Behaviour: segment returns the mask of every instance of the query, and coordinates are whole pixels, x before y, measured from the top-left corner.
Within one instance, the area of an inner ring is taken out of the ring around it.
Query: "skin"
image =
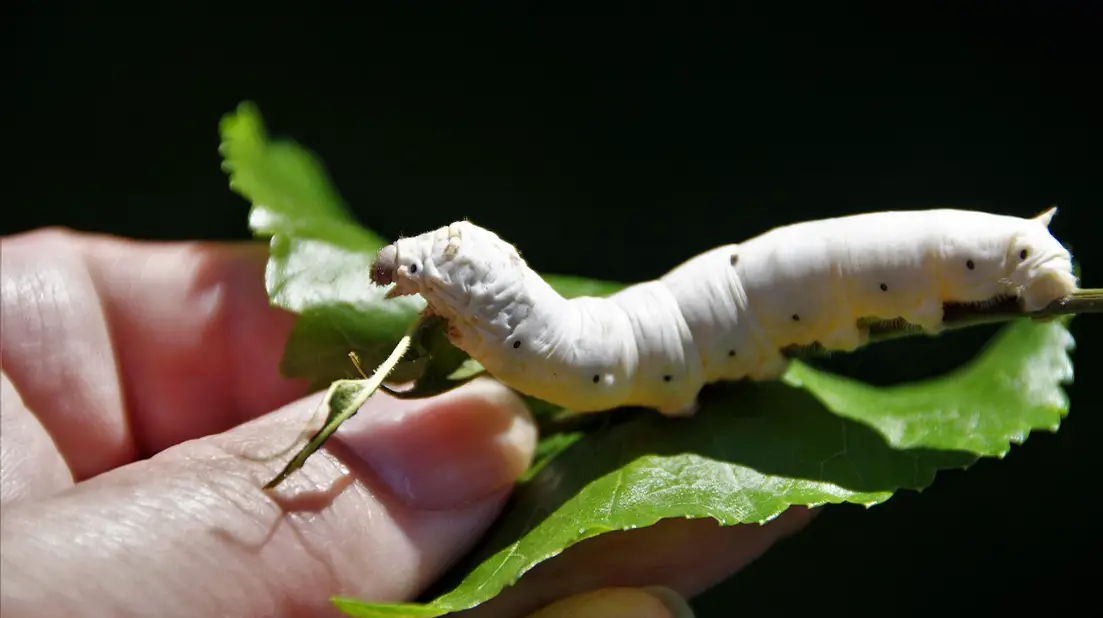
[[[256,244],[144,243],[59,230],[43,230],[1,239],[0,426],[0,605],[5,616],[338,616],[327,598],[336,594],[387,602],[413,600],[474,543],[498,515],[514,480],[531,462],[536,435],[528,412],[516,394],[486,378],[430,400],[401,401],[378,394],[275,493],[259,489],[288,456],[271,457],[297,440],[322,396],[278,375],[279,358],[294,317],[269,306],[263,287],[266,248]],[[636,616],[644,618],[688,615],[682,597],[691,597],[740,569],[812,519],[812,511],[794,508],[768,525],[722,528],[711,521],[666,520],[646,529],[612,533],[579,544],[533,570],[502,595],[468,614],[487,617]]]

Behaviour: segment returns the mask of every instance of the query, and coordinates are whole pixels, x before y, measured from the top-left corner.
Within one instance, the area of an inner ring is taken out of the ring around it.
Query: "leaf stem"
[[[375,371],[372,376],[359,380],[338,380],[332,383],[320,405],[328,411],[325,423],[271,481],[264,485],[264,490],[272,490],[285,480],[288,476],[302,467],[310,456],[316,452],[336,431],[341,424],[356,414],[398,364],[410,348],[416,331],[420,328],[425,318],[425,314],[421,314],[409,327],[390,355]],[[340,409],[333,409],[333,397],[343,387],[354,387],[354,391],[346,401],[342,401]],[[362,374],[358,361],[354,357],[353,362]]]
[[[1092,313],[1103,313],[1103,289],[1084,289],[1056,301],[1036,312],[1023,312],[1016,298],[1007,298],[988,303],[968,304],[945,304],[943,326],[947,331],[1025,318],[1041,321],[1045,321],[1068,315]],[[881,342],[923,334],[920,328],[900,320],[875,321],[865,324],[870,330],[869,343]],[[807,346],[795,346],[786,349],[786,355],[795,357],[821,356],[829,352],[817,344]]]

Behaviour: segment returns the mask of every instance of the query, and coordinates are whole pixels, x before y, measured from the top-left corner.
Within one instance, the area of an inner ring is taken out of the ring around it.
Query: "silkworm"
[[[656,280],[635,284],[607,297],[564,298],[526,264],[515,247],[488,230],[463,220],[383,247],[372,266],[371,279],[378,285],[394,285],[386,297],[421,294],[432,313],[447,319],[449,339],[503,383],[520,392],[578,412],[595,412],[623,406],[649,407],[669,416],[690,416],[696,411],[699,392],[707,383],[745,379],[760,381],[779,379],[789,367],[783,348],[818,343],[828,350],[853,351],[869,341],[862,321],[902,319],[936,336],[942,329],[944,303],[979,303],[1014,296],[1024,311],[1036,311],[1078,289],[1070,253],[1049,231],[1056,207],[1030,218],[948,209],[876,212],[781,226],[744,242],[720,246],[689,259]]]

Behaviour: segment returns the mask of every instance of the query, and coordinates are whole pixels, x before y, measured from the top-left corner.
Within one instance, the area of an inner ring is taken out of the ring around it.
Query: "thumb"
[[[13,615],[181,616],[212,615],[315,616],[337,615],[328,598],[340,594],[381,602],[408,600],[418,594],[459,557],[496,517],[515,479],[530,465],[537,432],[521,399],[491,379],[481,378],[432,399],[401,401],[381,394],[373,398],[301,469],[270,494],[260,489],[285,462],[286,456],[263,461],[246,458],[282,450],[297,438],[322,396],[315,395],[227,432],[174,446],[149,459],[112,470],[51,498],[5,508],[2,524],[3,605]]]

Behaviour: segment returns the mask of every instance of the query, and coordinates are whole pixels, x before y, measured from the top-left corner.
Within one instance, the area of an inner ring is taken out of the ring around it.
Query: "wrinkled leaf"
[[[725,525],[766,522],[790,506],[848,502],[867,506],[883,502],[900,489],[920,490],[930,485],[939,470],[969,467],[980,456],[1001,457],[1033,429],[1056,430],[1068,409],[1061,383],[1072,378],[1066,349],[1073,341],[1062,323],[1034,324],[1024,320],[1005,330],[978,358],[960,371],[937,379],[889,388],[876,388],[795,363],[783,382],[727,385],[709,390],[699,415],[691,420],[663,418],[655,414],[635,414],[625,422],[603,425],[583,439],[575,439],[518,488],[516,497],[478,553],[469,557],[467,575],[457,587],[428,604],[376,605],[348,599],[334,600],[345,613],[357,617],[439,616],[473,607],[492,598],[534,566],[582,540],[607,532],[649,526],[663,518],[712,518]]]

